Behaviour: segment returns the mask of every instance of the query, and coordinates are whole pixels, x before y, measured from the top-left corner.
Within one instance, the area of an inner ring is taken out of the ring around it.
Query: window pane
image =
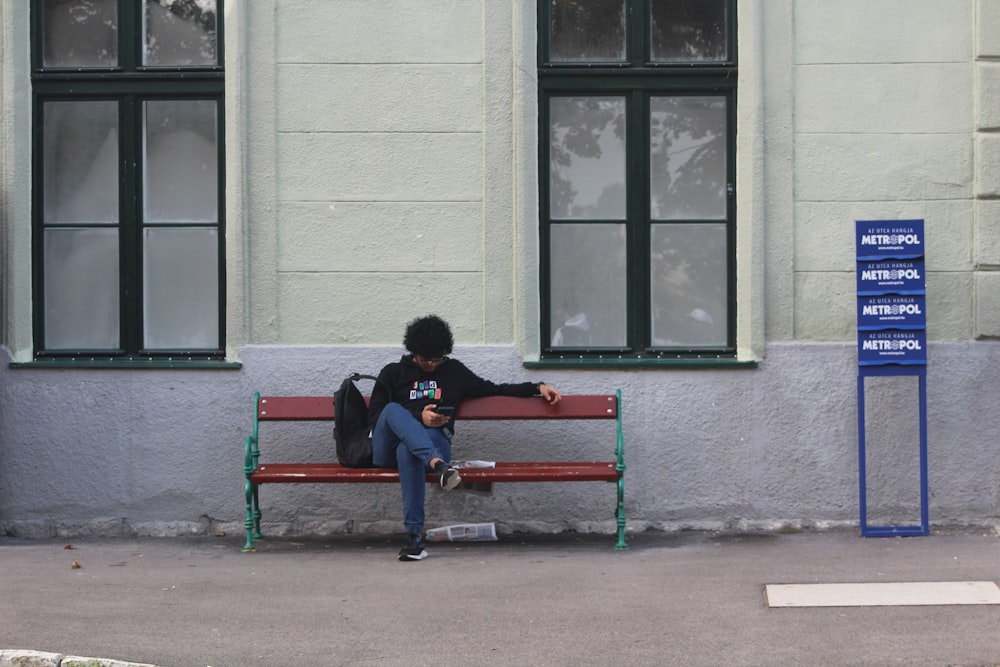
[[[726,0],[651,0],[651,61],[659,62],[725,61],[727,57],[726,48]]]
[[[654,347],[721,347],[727,345],[727,237],[725,224],[656,224],[652,226],[651,243],[651,318],[652,326],[651,339]]]
[[[618,62],[625,60],[625,21],[624,0],[551,0],[551,38],[550,59],[554,62]]]
[[[653,97],[650,102],[650,205],[651,217],[656,220],[683,219],[724,219],[726,215],[726,100],[722,97]]]
[[[50,349],[93,349],[112,350],[119,347],[118,230],[106,229],[47,229],[44,234],[44,258],[45,348]]]
[[[118,222],[118,105],[112,101],[84,101],[80,102],[45,102],[43,110],[44,211],[43,216],[45,223],[71,222]]]
[[[553,317],[551,325],[553,347],[623,347],[626,343],[626,232],[624,224],[557,224],[551,226],[550,301]]]
[[[604,219],[621,220],[625,218],[626,204],[625,171],[625,100],[621,97],[553,97],[550,101],[550,216],[554,219]]]
[[[78,68],[113,67],[117,65],[117,0],[45,0],[43,7],[43,67],[69,67]]]
[[[146,223],[169,222],[213,222],[218,220],[218,163],[216,102],[209,100],[171,100],[167,101],[148,101],[144,103],[143,161],[144,165],[144,215]]]
[[[216,31],[216,0],[145,0],[143,64],[149,66],[213,66],[218,65]]]
[[[149,349],[217,349],[219,345],[219,310],[218,235],[216,229],[194,228],[147,228],[144,233],[144,348]]]

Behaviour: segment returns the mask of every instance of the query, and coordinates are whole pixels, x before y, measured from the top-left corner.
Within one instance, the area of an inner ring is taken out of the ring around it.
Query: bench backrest
[[[456,410],[456,418],[467,420],[544,419],[615,419],[619,416],[617,395],[564,395],[556,405],[550,405],[540,397],[524,398],[499,396],[469,399],[461,402]],[[333,398],[328,396],[266,397],[257,396],[257,420],[262,421],[332,421],[334,417]]]

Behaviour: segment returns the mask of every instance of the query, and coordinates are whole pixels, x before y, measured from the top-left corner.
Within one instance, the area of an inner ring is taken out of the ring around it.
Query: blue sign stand
[[[858,320],[859,482],[861,534],[865,537],[920,536],[929,534],[927,445],[926,365],[927,361],[923,220],[856,221]],[[868,523],[866,457],[865,378],[888,376],[917,376],[919,384],[920,525],[873,526]]]
[[[926,366],[897,366],[882,365],[880,366],[860,366],[858,375],[859,427],[859,479],[861,532],[864,537],[923,536],[929,535],[927,440],[926,416],[927,412],[926,389]],[[919,413],[920,417],[919,440],[920,496],[920,524],[908,526],[873,526],[868,524],[867,515],[866,444],[865,415],[865,378],[878,376],[916,376],[919,380]]]

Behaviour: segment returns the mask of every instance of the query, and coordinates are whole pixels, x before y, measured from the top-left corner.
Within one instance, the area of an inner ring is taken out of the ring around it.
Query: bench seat
[[[468,399],[459,404],[456,411],[456,420],[612,420],[615,424],[615,440],[608,442],[609,461],[496,462],[494,467],[477,467],[461,468],[462,480],[472,485],[506,482],[615,482],[617,489],[617,538],[616,550],[629,548],[625,539],[624,478],[625,469],[620,408],[621,390],[611,395],[564,395],[558,403],[551,405],[541,398],[492,397]],[[260,522],[259,487],[264,484],[315,483],[398,483],[399,478],[397,470],[382,468],[349,468],[334,462],[307,463],[287,462],[261,462],[260,439],[261,424],[268,422],[333,421],[335,414],[332,396],[261,396],[259,392],[254,395],[253,432],[246,438],[244,462],[247,541],[243,551],[254,551],[253,539],[261,539]],[[437,483],[437,475],[427,475],[427,483]]]
[[[619,477],[615,462],[497,462],[493,468],[461,468],[460,474],[464,482],[487,483],[499,482],[618,481]],[[399,481],[398,473],[395,469],[377,468],[349,468],[336,463],[280,463],[276,464],[260,464],[250,475],[251,482],[256,484],[271,483],[378,483]],[[437,480],[437,475],[429,474],[426,481],[434,484]]]

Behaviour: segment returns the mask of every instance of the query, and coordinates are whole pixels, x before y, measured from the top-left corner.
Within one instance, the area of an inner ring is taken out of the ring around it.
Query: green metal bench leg
[[[630,549],[625,537],[626,522],[624,498],[624,475],[626,468],[624,460],[624,446],[621,407],[622,392],[620,388],[616,390],[617,411],[617,421],[616,470],[619,476],[617,487],[617,505],[615,514],[617,525],[617,543],[614,550],[620,551]]]
[[[254,529],[253,538],[259,540],[264,538],[261,532],[261,520],[262,514],[259,508],[259,485],[254,485],[253,492],[253,509]]]
[[[622,473],[619,479],[618,484],[618,501],[616,510],[617,530],[617,543],[614,548],[616,551],[629,550],[630,548],[625,538],[626,520],[624,504],[624,477]]]
[[[246,498],[246,516],[245,521],[246,539],[246,543],[242,550],[244,552],[250,552],[255,551],[253,544],[254,537],[260,537],[259,528],[260,513],[258,509],[257,492],[256,486],[247,479],[245,492]]]
[[[252,483],[251,474],[256,467],[259,455],[256,445],[256,438],[252,436],[247,438],[245,448],[245,461],[244,466],[246,515],[245,519],[246,543],[242,550],[244,552],[254,552],[253,539],[261,539],[260,526],[261,514],[259,508],[259,500],[258,495],[259,485]]]

